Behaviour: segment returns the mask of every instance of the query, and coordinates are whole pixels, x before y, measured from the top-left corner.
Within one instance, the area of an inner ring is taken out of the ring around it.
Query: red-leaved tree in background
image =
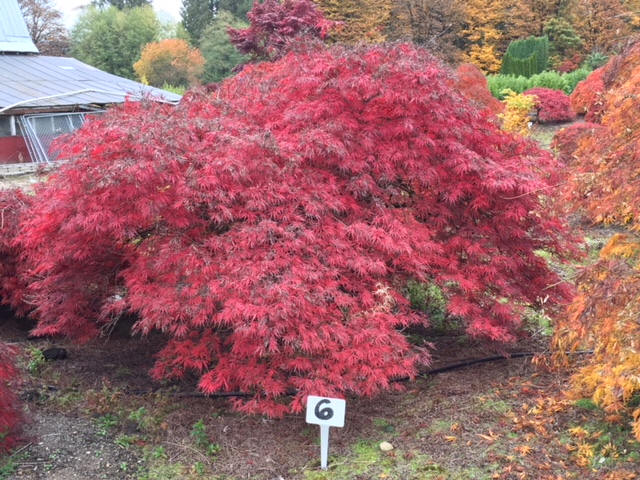
[[[606,89],[603,78],[604,72],[604,66],[593,72],[584,80],[577,85],[570,97],[571,105],[573,109],[577,114],[586,115],[586,120],[590,122],[599,122],[604,105],[603,97]]]
[[[456,69],[455,76],[456,81],[455,84],[456,88],[468,98],[476,103],[481,107],[488,108],[492,113],[497,114],[502,112],[505,108],[504,104],[497,99],[491,94],[486,77],[480,69],[472,64],[462,64]]]
[[[187,371],[198,372],[203,392],[243,390],[253,396],[235,400],[235,408],[277,416],[301,409],[306,395],[368,395],[393,387],[395,378],[415,375],[417,364],[429,360],[426,351],[413,349],[398,329],[428,320],[412,311],[403,293],[408,279],[435,283],[448,298],[448,313],[464,320],[471,335],[510,342],[519,330],[521,308],[548,297],[547,306],[566,300],[570,290],[535,252],[540,249],[566,255],[563,224],[542,208],[540,193],[554,181],[555,159],[531,143],[500,131],[489,112],[480,110],[453,88],[450,73],[424,50],[408,45],[348,49],[337,47],[298,51],[276,62],[251,65],[235,77],[222,83],[214,94],[189,93],[177,107],[149,103],[127,104],[91,121],[66,142],[63,155],[69,160],[39,189],[29,216],[22,222],[20,240],[31,269],[30,299],[36,306],[37,334],[63,334],[81,340],[92,338],[126,312],[137,315],[136,332],[162,331],[170,337],[152,372],[156,378],[180,377]]]
[[[248,29],[236,29],[230,28],[228,31],[231,41],[239,51],[249,55],[258,60],[276,60],[285,54],[293,42],[303,37],[308,40],[312,38],[323,39],[334,26],[335,22],[327,20],[312,0],[266,0],[261,3],[256,1],[252,9],[247,15],[250,25]]]
[[[537,111],[537,118],[539,122],[546,123],[563,122],[573,120],[576,115],[571,106],[569,96],[561,90],[557,90],[541,87],[537,87],[525,91],[523,95],[528,95],[536,97],[536,102],[535,107]]]

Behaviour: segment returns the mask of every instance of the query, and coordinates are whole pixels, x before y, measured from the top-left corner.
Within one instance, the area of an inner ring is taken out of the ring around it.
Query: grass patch
[[[482,396],[477,396],[476,400],[480,409],[485,411],[498,413],[502,415],[506,415],[512,411],[512,406],[508,403],[503,400],[497,399],[493,399]]]
[[[111,414],[108,414],[101,416],[96,419],[96,425],[98,430],[97,433],[101,436],[107,436],[119,423],[118,419],[115,415]]]
[[[415,451],[407,451],[395,450],[385,453],[380,450],[378,444],[367,441],[360,441],[353,446],[351,453],[345,456],[334,456],[330,458],[327,472],[319,470],[319,464],[315,463],[302,472],[305,480],[350,480],[373,479],[400,480],[486,480],[490,480],[494,469],[474,467],[459,469],[448,469],[436,462],[428,455]]]

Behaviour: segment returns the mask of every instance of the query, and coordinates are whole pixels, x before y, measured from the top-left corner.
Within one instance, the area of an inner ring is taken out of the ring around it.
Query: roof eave
[[[35,46],[31,41],[26,41],[22,42],[0,42],[0,54],[30,53],[39,53],[38,49]]]

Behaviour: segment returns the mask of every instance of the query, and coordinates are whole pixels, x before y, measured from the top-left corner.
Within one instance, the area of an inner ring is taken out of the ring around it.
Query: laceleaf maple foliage
[[[29,308],[25,302],[24,296],[27,286],[22,268],[22,264],[19,259],[20,255],[20,250],[14,242],[19,230],[19,223],[24,212],[29,208],[31,197],[18,189],[0,190],[0,303],[9,306],[12,310],[21,315],[28,314]]]
[[[172,38],[147,44],[143,49],[140,58],[133,66],[136,73],[141,80],[153,86],[160,87],[166,84],[177,86],[189,86],[197,83],[203,73],[205,60],[199,49],[191,47],[184,39]]]
[[[582,348],[593,349],[594,353],[572,378],[573,394],[578,398],[590,397],[610,414],[618,417],[625,412],[631,414],[633,436],[640,441],[640,408],[632,403],[632,399],[640,393],[640,354],[637,344],[640,337],[640,262],[640,239],[632,235],[617,234],[613,237],[601,252],[599,262],[582,271],[578,279],[579,293],[568,311],[568,315],[561,317],[554,340],[557,359],[566,364],[569,360],[564,352]]]
[[[567,361],[562,351],[568,348],[593,347],[594,355],[572,380],[576,394],[592,396],[593,400],[617,419],[623,411],[632,414],[633,434],[640,440],[640,412],[630,399],[639,392],[640,357],[637,352],[638,324],[638,297],[640,290],[638,267],[640,244],[636,236],[630,233],[614,236],[600,254],[600,261],[583,271],[578,280],[579,293],[562,322],[555,339],[555,346],[560,360]],[[639,190],[637,165],[640,128],[637,94],[640,88],[640,44],[635,43],[611,60],[602,70],[600,76],[605,90],[600,98],[602,103],[598,135],[583,135],[574,152],[571,173],[565,192],[574,209],[584,212],[593,223],[615,224],[637,232],[640,218],[638,208]]]
[[[571,125],[562,129],[555,134],[551,146],[557,154],[560,161],[566,165],[571,165],[574,160],[574,153],[584,138],[591,136],[597,137],[606,129],[598,124],[590,122],[579,122]]]
[[[126,104],[90,121],[62,146],[68,161],[39,190],[29,217],[22,222],[20,241],[34,276],[30,292],[39,319],[36,334],[63,334],[85,341],[112,325],[122,312],[137,314],[136,332],[159,330],[171,337],[152,370],[156,378],[173,378],[195,370],[203,392],[244,390],[253,396],[233,401],[237,409],[276,416],[301,409],[306,395],[369,395],[394,386],[393,379],[412,375],[428,355],[411,347],[398,328],[429,321],[412,311],[403,291],[409,278],[438,285],[448,300],[448,312],[464,320],[471,335],[510,342],[519,330],[521,309],[547,296],[550,306],[568,299],[570,290],[535,252],[540,249],[566,254],[562,222],[542,210],[540,192],[546,188],[558,163],[531,143],[498,130],[493,117],[452,88],[451,73],[424,50],[405,44],[350,49],[337,46],[292,52],[277,62],[248,65],[241,73],[221,83],[211,96],[192,91],[175,108],[151,103]]]
[[[22,215],[29,203],[29,197],[17,189],[11,190],[0,190],[0,303],[10,306],[17,312],[24,314],[29,310],[23,298],[26,286],[24,282],[19,259],[19,249],[15,246],[14,241],[18,231],[18,225]],[[14,363],[16,349],[0,341],[0,454],[9,451],[19,441],[20,429],[23,417],[18,401],[10,382],[15,381],[19,374]]]
[[[586,115],[586,120],[590,122],[596,122],[600,120],[604,106],[604,96],[606,89],[604,82],[604,66],[593,72],[584,80],[577,85],[570,97],[571,105],[574,111],[578,114]]]
[[[640,105],[637,95],[640,90],[640,44],[636,43],[611,60],[604,68],[602,78],[606,91],[601,97],[602,104],[599,123],[605,128],[596,136],[586,136],[579,144],[573,155],[576,160],[573,164],[574,168],[565,189],[565,194],[574,208],[585,212],[592,221],[599,223],[625,225],[636,227],[640,224],[640,213],[638,199],[640,195],[640,186],[637,175],[637,167],[640,143],[640,124],[637,113]]]
[[[230,28],[228,31],[231,41],[240,52],[251,55],[256,60],[275,60],[284,55],[295,41],[303,38],[307,41],[312,38],[324,39],[331,29],[335,28],[335,23],[326,19],[312,0],[266,0],[262,2],[256,2],[247,15],[250,25],[247,29],[238,29]]]
[[[537,111],[537,120],[542,123],[564,122],[573,120],[576,115],[571,106],[570,99],[564,91],[540,87],[524,91],[524,95],[535,96],[535,108]]]
[[[481,107],[489,109],[492,113],[497,114],[503,111],[505,107],[503,103],[496,99],[491,93],[488,86],[488,82],[486,77],[478,67],[472,64],[461,64],[456,70],[456,80],[455,85],[458,90],[469,99],[475,102]]]
[[[9,383],[17,378],[18,374],[14,364],[14,359],[16,354],[15,349],[0,341],[0,453],[5,453],[15,446],[19,439],[20,431],[20,427],[23,417],[17,398]]]

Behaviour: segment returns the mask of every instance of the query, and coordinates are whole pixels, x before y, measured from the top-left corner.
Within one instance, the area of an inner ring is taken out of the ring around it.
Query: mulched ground
[[[38,374],[28,374],[20,387],[31,421],[26,433],[30,443],[18,454],[13,479],[77,479],[188,478],[279,479],[302,479],[318,469],[317,427],[306,425],[302,414],[274,420],[231,412],[225,400],[193,397],[195,379],[164,385],[156,384],[146,375],[163,340],[159,335],[148,339],[130,339],[116,332],[109,341],[99,340],[88,346],[79,347],[59,341],[32,339],[13,319],[0,323],[0,337],[26,348],[46,348],[52,345],[68,348],[68,359],[46,363]],[[549,440],[561,435],[576,421],[575,413],[541,414],[548,422],[530,415],[521,406],[534,406],[539,398],[557,395],[567,386],[565,375],[539,373],[528,358],[507,360],[460,369],[406,384],[407,392],[382,395],[373,399],[348,399],[345,429],[331,429],[331,454],[348,462],[357,443],[374,445],[387,440],[396,447],[377,462],[367,466],[364,475],[347,478],[502,478],[568,478],[603,479],[608,469],[592,470],[575,465],[572,452],[563,444]],[[486,344],[469,342],[464,336],[435,337],[434,367],[457,362],[463,358],[478,358],[493,353]],[[194,446],[192,426],[202,418],[212,443],[220,447],[213,458]],[[174,477],[172,471],[145,477],[141,472],[158,459],[164,465],[183,465],[185,469]],[[428,466],[444,476],[400,476],[414,471],[415,458],[428,458]],[[538,349],[541,344],[534,338],[527,343],[513,346],[512,351]],[[147,413],[142,421],[133,422],[130,415],[143,407]],[[535,433],[536,421],[547,433],[525,436],[530,428]],[[149,451],[162,447],[161,458],[150,460]],[[116,441],[124,436],[133,444],[122,446]],[[193,468],[198,462],[205,476],[198,476]],[[104,419],[111,418],[114,424],[105,430]],[[474,472],[491,473],[494,477],[474,476]],[[537,476],[530,473],[540,468],[548,469]],[[457,476],[450,472],[464,472]]]

